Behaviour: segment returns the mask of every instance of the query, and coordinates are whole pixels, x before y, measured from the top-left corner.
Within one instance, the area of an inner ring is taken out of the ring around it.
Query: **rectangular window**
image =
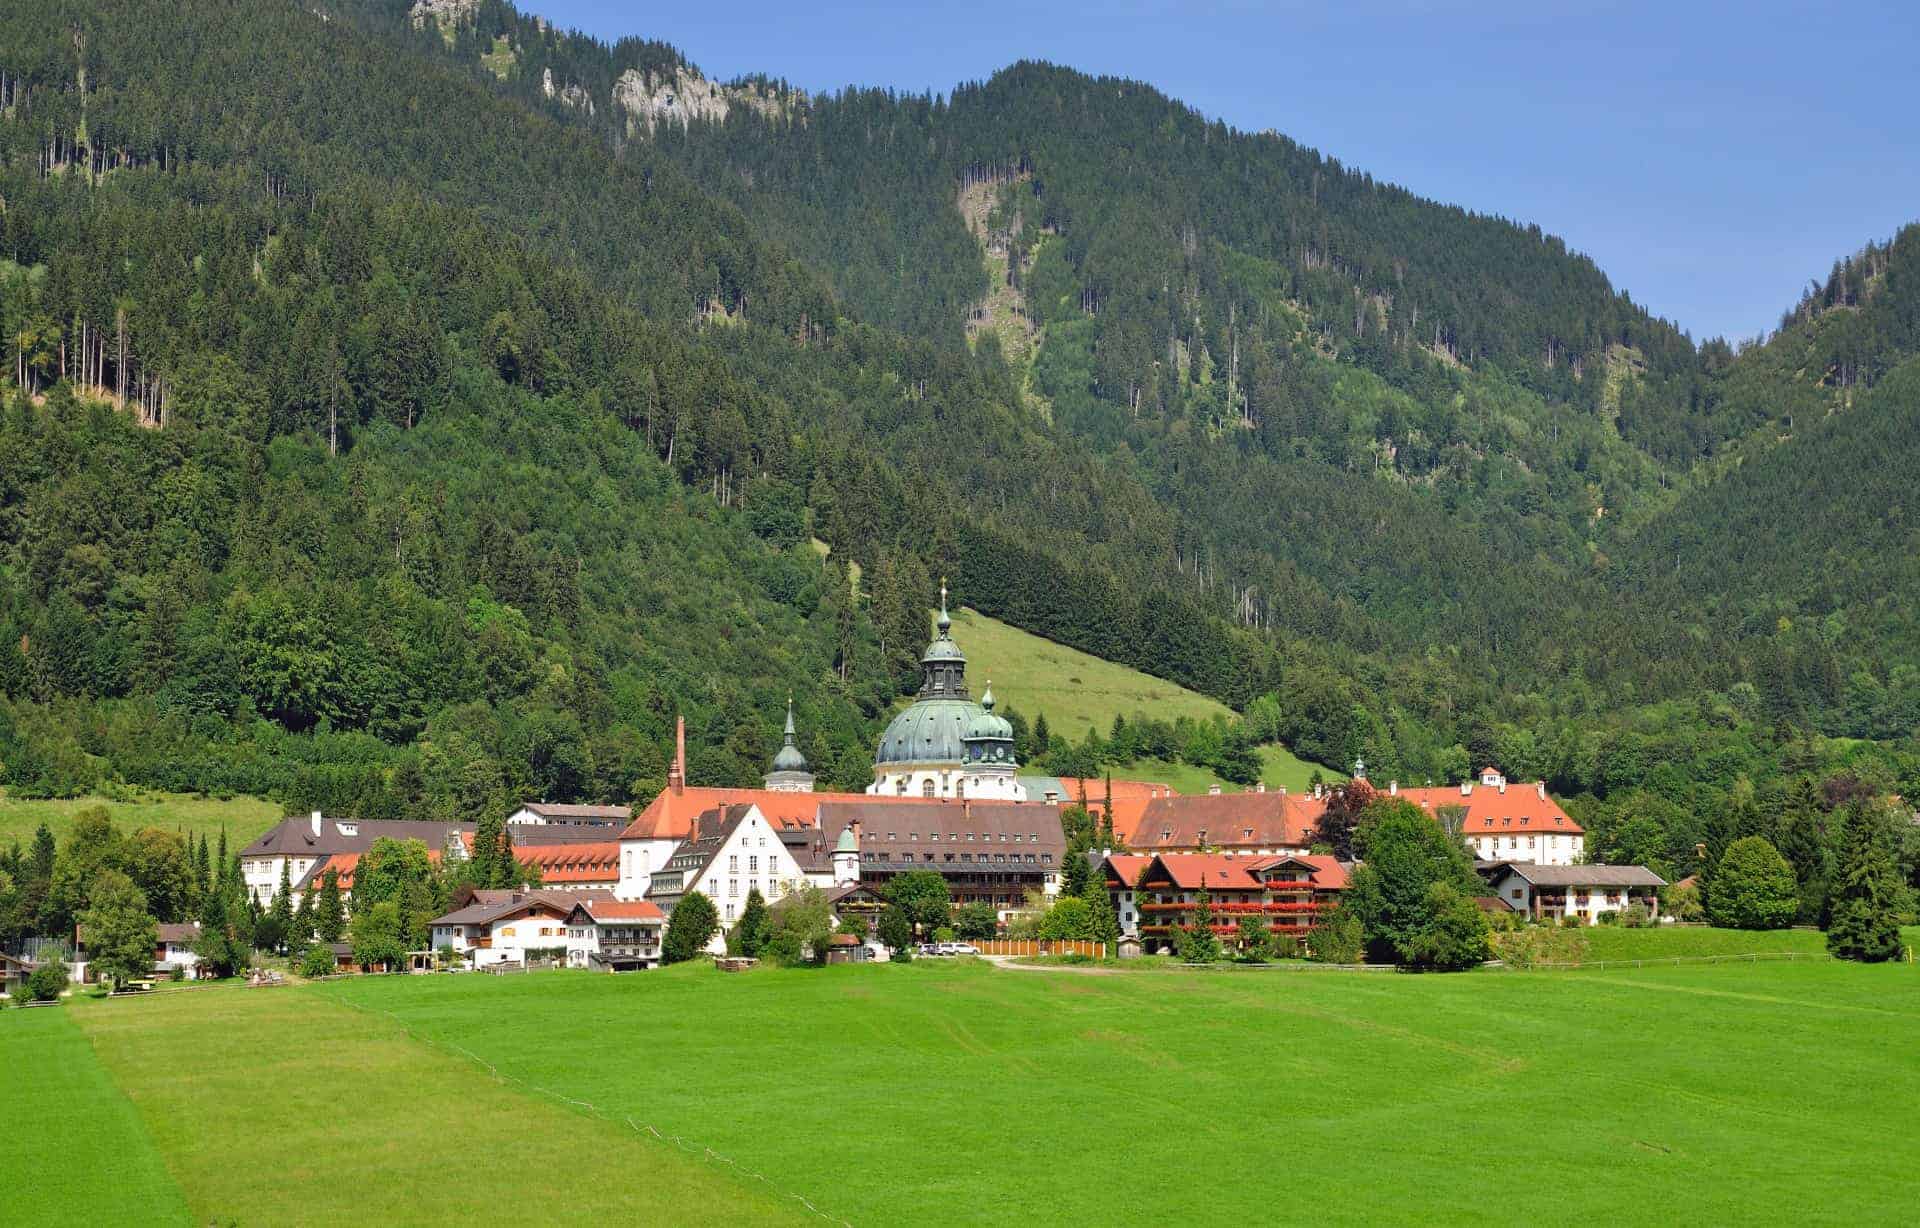
[[[749,864],[748,868],[750,873],[758,873],[758,856],[750,856],[748,860]]]
[[[739,893],[739,880],[735,878],[729,880],[729,891],[728,893],[730,897],[738,897]]]
[[[729,872],[737,873],[739,860],[738,855],[730,855],[728,867]]]

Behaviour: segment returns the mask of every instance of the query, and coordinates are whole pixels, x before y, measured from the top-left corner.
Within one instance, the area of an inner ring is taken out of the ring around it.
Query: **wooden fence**
[[[1103,959],[1109,954],[1105,942],[1086,940],[991,939],[987,940],[971,940],[971,944],[983,955],[1022,956],[1061,955],[1080,955]]]

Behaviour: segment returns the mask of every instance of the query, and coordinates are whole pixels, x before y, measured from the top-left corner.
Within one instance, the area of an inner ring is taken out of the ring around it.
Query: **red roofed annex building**
[[[1584,830],[1548,795],[1544,782],[1510,786],[1498,767],[1484,767],[1477,780],[1454,787],[1404,788],[1390,783],[1387,793],[1414,803],[1451,826],[1457,818],[1458,832],[1479,860],[1489,862],[1519,862],[1560,866],[1573,865],[1585,848]]]
[[[1175,929],[1196,924],[1195,912],[1202,890],[1206,893],[1213,933],[1231,942],[1244,915],[1265,919],[1273,932],[1304,940],[1322,912],[1332,907],[1348,884],[1348,866],[1329,856],[1284,854],[1272,856],[1170,853],[1154,855],[1135,883],[1138,923],[1132,932],[1149,951],[1171,947]],[[1103,869],[1110,890],[1129,866],[1109,857]],[[1130,933],[1122,921],[1122,934]]]

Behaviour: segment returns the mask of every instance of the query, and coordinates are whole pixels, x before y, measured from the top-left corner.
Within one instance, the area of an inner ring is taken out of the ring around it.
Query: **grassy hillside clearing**
[[[282,808],[276,803],[252,797],[221,799],[183,794],[154,793],[129,801],[97,797],[45,800],[0,797],[0,847],[17,840],[24,846],[31,841],[39,824],[46,823],[57,839],[64,837],[75,813],[90,806],[105,805],[119,829],[130,831],[149,826],[171,831],[200,832],[215,840],[224,826],[230,849],[238,850],[282,818]]]
[[[1920,973],[1909,967],[1813,963],[1728,964],[1528,975],[1415,976],[1285,972],[1064,975],[925,963],[723,975],[701,966],[619,978],[580,973],[451,978],[372,978],[278,991],[208,990],[69,1008],[137,1106],[198,1219],[500,1222],[542,1205],[587,1221],[618,1213],[661,1224],[739,1220],[781,1209],[734,1172],[634,1137],[627,1117],[720,1155],[847,1222],[1041,1223],[1085,1218],[1061,1172],[1098,1168],[1101,1221],[1242,1223],[1311,1217],[1336,1222],[1485,1222],[1490,1164],[1514,1155],[1560,1206],[1602,1207],[1620,1223],[1670,1223],[1677,1206],[1710,1222],[1768,1222],[1785,1209],[1824,1222],[1898,1222],[1910,1215],[1920,1132]],[[1310,1210],[1288,1189],[1231,1175],[1285,1170],[1315,1173]]]
[[[142,1224],[183,1225],[194,1223],[186,1202],[134,1106],[99,1061],[67,1008],[43,1008],[34,1010],[10,1009],[0,1016],[0,1071],[4,1071],[6,1126],[0,1134],[0,1218],[15,1224],[56,1225]]]

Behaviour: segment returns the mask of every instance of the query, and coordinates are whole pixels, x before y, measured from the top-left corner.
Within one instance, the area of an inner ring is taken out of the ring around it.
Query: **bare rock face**
[[[424,26],[430,21],[450,26],[472,19],[478,9],[480,0],[417,0],[410,11],[411,20],[416,27]]]
[[[590,94],[585,88],[577,84],[571,83],[562,88],[556,88],[551,68],[543,68],[542,91],[547,99],[557,99],[568,107],[584,110],[590,116],[596,114],[596,107]]]
[[[612,102],[626,112],[628,135],[651,134],[661,123],[674,122],[684,128],[696,120],[723,123],[733,107],[745,107],[771,119],[792,114],[800,101],[798,95],[754,86],[724,86],[708,80],[692,69],[681,66],[662,76],[628,68],[613,85]]]

